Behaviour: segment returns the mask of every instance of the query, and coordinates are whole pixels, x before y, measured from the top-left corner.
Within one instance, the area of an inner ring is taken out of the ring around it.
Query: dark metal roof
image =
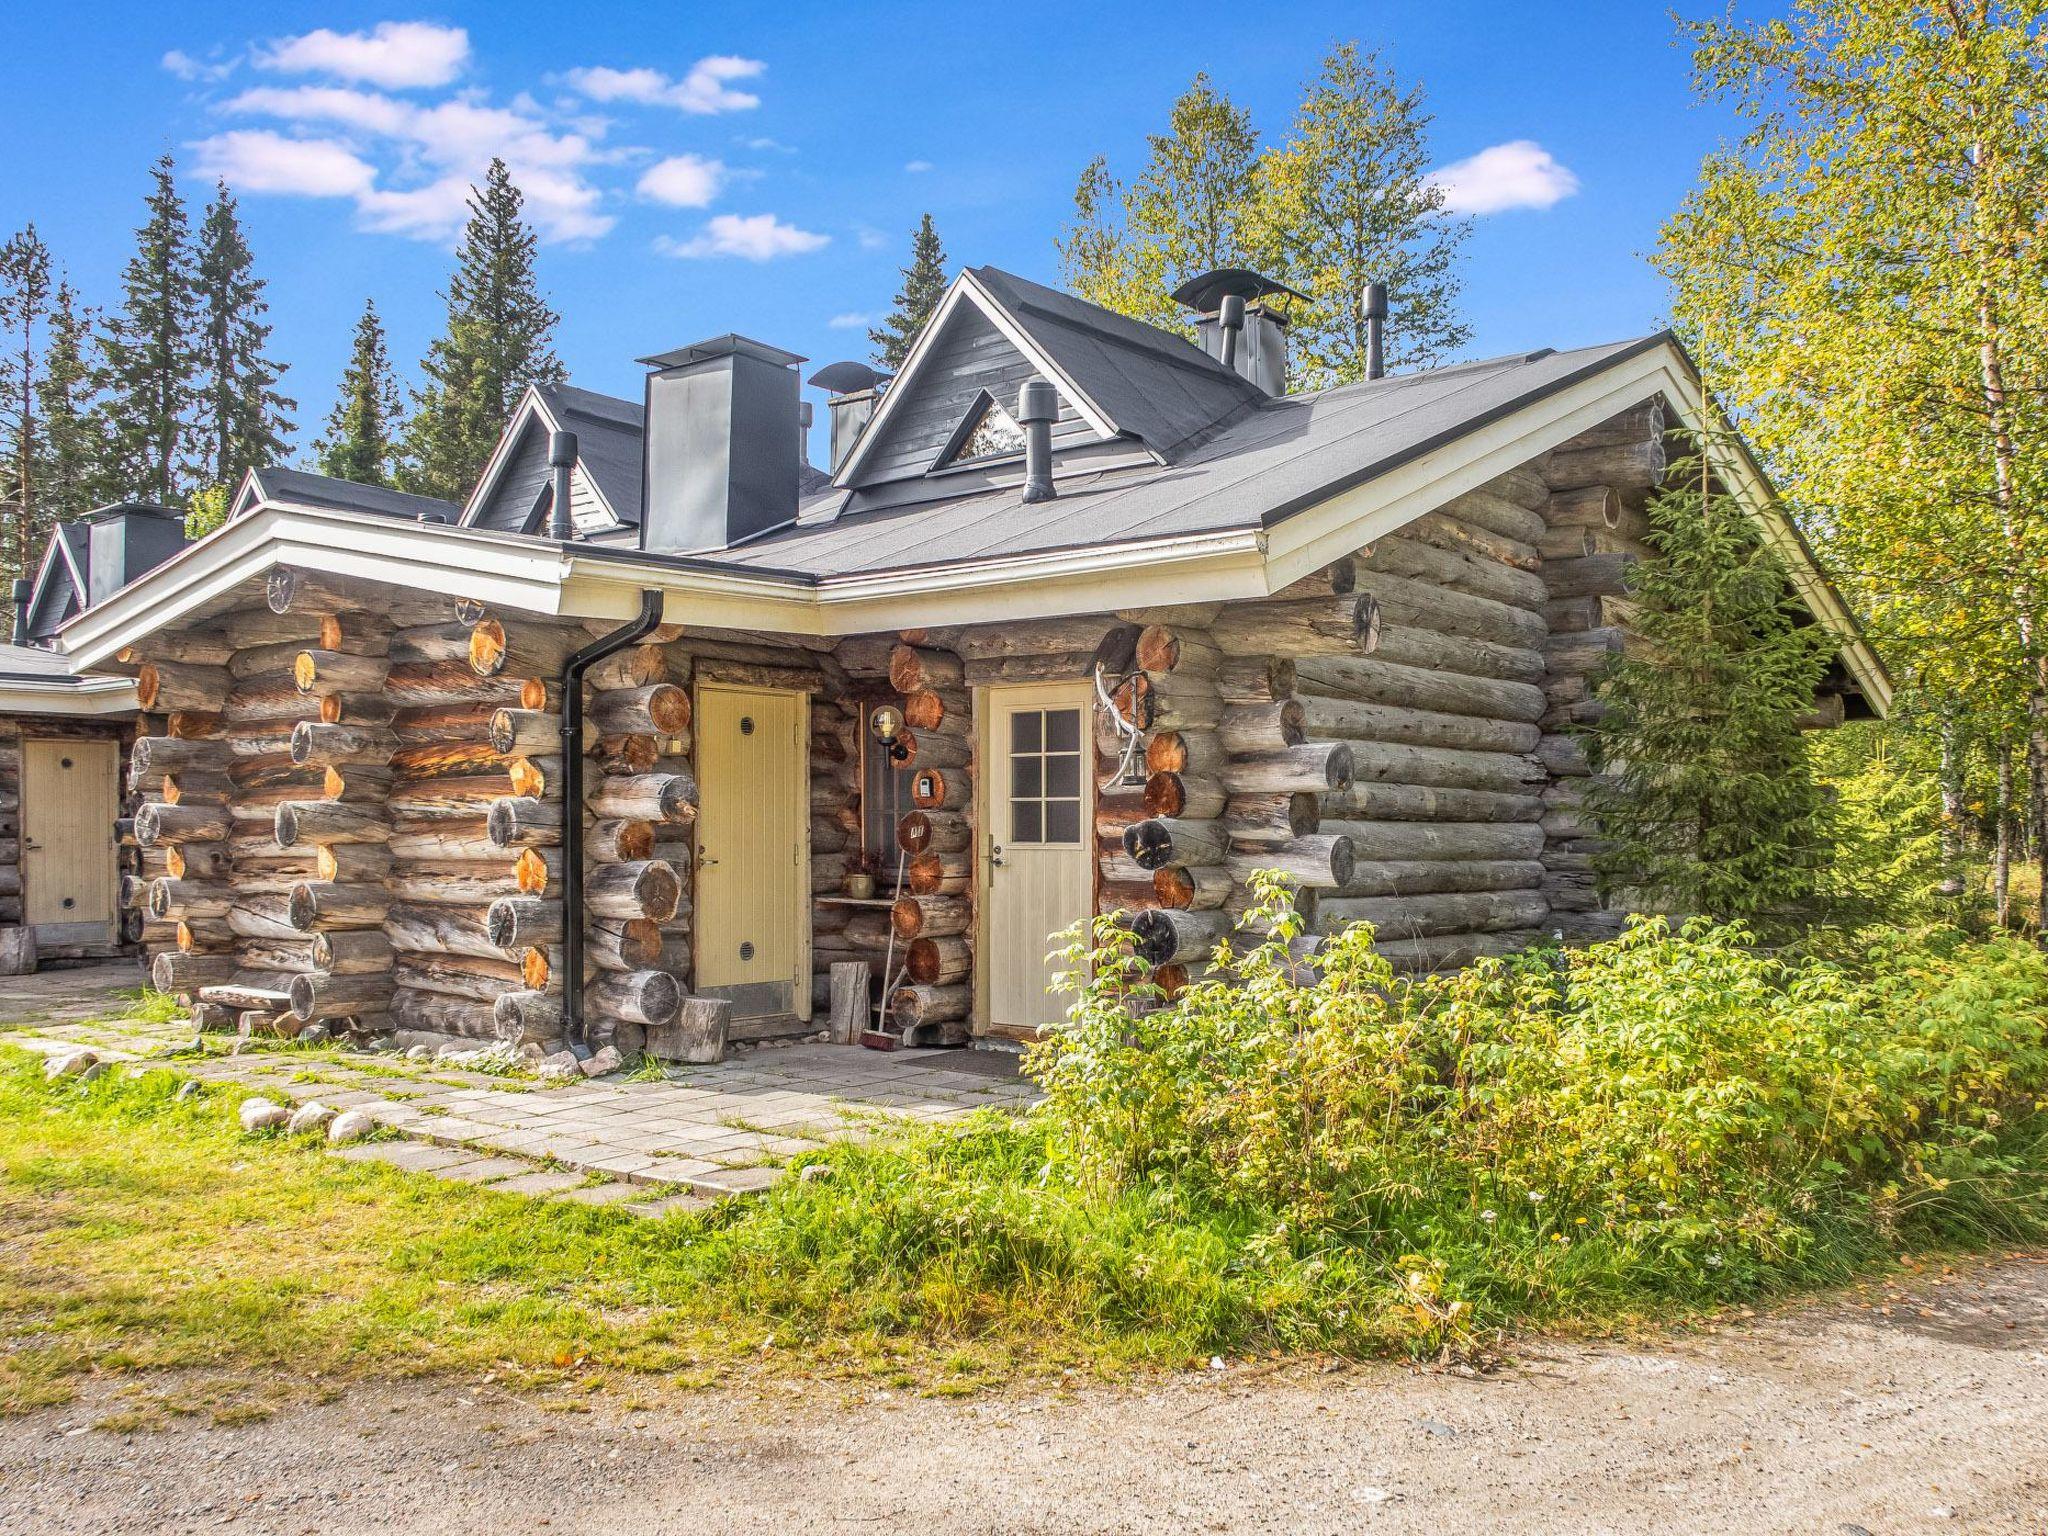
[[[972,269],[974,276],[1043,351],[1121,431],[1134,436],[1171,463],[1230,420],[1269,398],[1249,381],[1180,336],[990,266]]]
[[[674,367],[723,356],[742,355],[781,366],[793,366],[808,360],[801,356],[734,333],[722,335],[638,360],[642,365],[660,368]]]
[[[459,520],[461,507],[447,501],[295,469],[272,466],[252,471],[258,493],[264,500],[285,501],[340,510],[363,512],[417,521],[424,516],[453,523]]]
[[[1309,302],[1309,296],[1283,283],[1246,268],[1225,267],[1198,274],[1186,280],[1173,290],[1170,297],[1184,306],[1203,314],[1218,311],[1225,296],[1237,296],[1251,301],[1280,293]]]
[[[1056,499],[1026,504],[1019,483],[958,498],[813,520],[708,558],[720,564],[799,572],[822,578],[1264,527],[1379,475],[1664,340],[1661,336],[1572,351],[1527,354],[1384,378],[1307,395],[1265,399],[1175,464],[1134,466],[1059,477]]]

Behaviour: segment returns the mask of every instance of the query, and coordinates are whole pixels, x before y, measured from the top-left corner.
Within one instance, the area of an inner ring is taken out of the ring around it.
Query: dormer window
[[[933,465],[933,469],[946,469],[1021,457],[1024,451],[1025,436],[1022,428],[988,390],[979,392],[946,446]]]

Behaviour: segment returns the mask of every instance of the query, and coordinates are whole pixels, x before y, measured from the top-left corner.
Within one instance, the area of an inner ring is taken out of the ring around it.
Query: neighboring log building
[[[154,975],[215,1023],[289,1032],[316,1018],[361,1030],[709,1056],[731,1041],[864,1028],[880,1042],[1023,1038],[1061,1014],[1046,986],[1048,935],[1094,912],[1124,911],[1169,983],[1195,970],[1244,904],[1251,871],[1283,869],[1316,931],[1370,919],[1398,968],[1443,969],[1550,934],[1594,938],[1619,926],[1592,885],[1577,724],[1591,718],[1598,665],[1628,643],[1627,574],[1645,556],[1643,502],[1665,477],[1667,433],[1699,426],[1699,381],[1671,337],[1499,359],[1294,396],[1267,393],[1286,332],[1260,279],[1227,273],[1199,285],[1201,346],[986,267],[962,275],[893,383],[845,363],[824,371],[837,462],[830,478],[805,463],[797,357],[731,335],[652,358],[642,406],[568,390],[530,393],[457,527],[346,508],[287,486],[245,488],[231,524],[64,629],[78,666],[132,662],[146,727],[131,756]],[[1820,713],[1883,711],[1888,687],[1876,661],[1739,451],[1716,468],[1789,560],[1804,604],[1843,641]]]

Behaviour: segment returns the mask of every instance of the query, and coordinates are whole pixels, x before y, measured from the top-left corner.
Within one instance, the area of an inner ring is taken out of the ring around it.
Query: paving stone
[[[554,1170],[540,1170],[494,1183],[491,1187],[494,1191],[537,1196],[552,1195],[581,1186],[585,1175],[577,1172]]]
[[[415,1141],[357,1144],[337,1150],[333,1155],[353,1161],[378,1161],[409,1171],[431,1172],[474,1161],[468,1153]]]
[[[636,1215],[657,1219],[670,1214],[706,1209],[714,1202],[708,1197],[693,1193],[680,1193],[649,1201],[634,1201],[623,1204],[622,1208]]]
[[[697,1177],[690,1181],[692,1188],[715,1195],[756,1193],[769,1187],[784,1175],[781,1168],[756,1168],[726,1170]]]
[[[481,1184],[532,1171],[532,1165],[517,1159],[501,1157],[471,1157],[434,1170],[441,1178]]]
[[[637,1199],[644,1199],[646,1192],[645,1187],[622,1181],[614,1181],[602,1184],[585,1186],[565,1191],[555,1198],[587,1205],[609,1205]]]

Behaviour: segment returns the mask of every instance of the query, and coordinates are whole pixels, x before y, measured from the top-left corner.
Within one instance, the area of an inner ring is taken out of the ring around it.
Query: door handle
[[[1002,846],[991,843],[989,861],[992,867],[1002,867],[1004,863]]]
[[[720,863],[717,858],[704,854],[700,853],[697,863],[699,868],[705,868]]]

